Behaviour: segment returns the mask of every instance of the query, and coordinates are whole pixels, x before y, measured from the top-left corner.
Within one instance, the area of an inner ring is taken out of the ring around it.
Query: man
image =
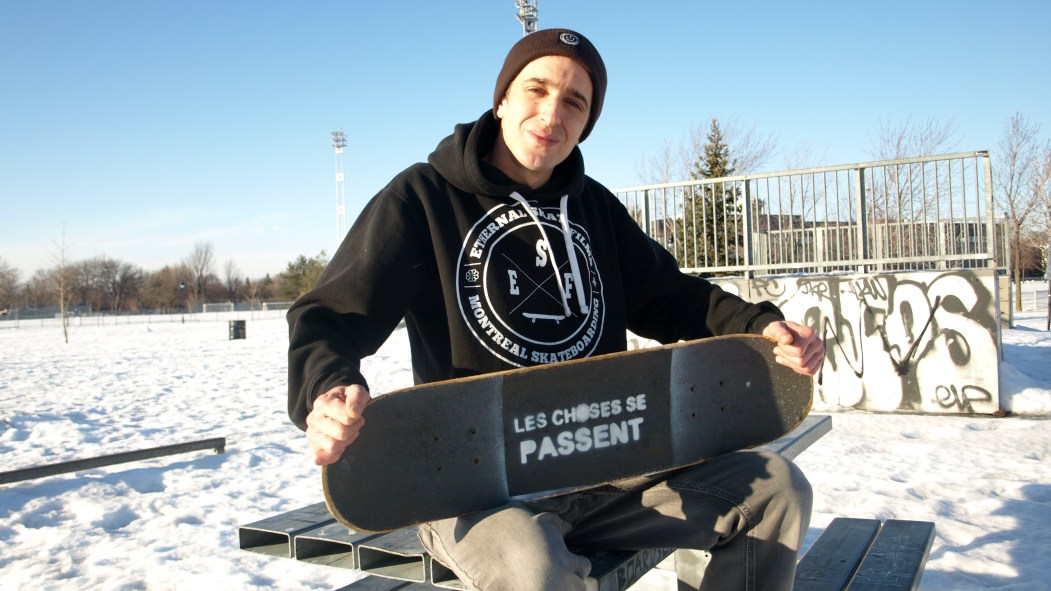
[[[814,375],[823,360],[823,345],[810,328],[787,321],[771,303],[749,304],[702,279],[681,274],[673,257],[645,235],[614,195],[586,175],[578,144],[590,134],[601,111],[606,87],[606,68],[593,44],[573,30],[543,30],[525,37],[510,50],[496,83],[493,107],[475,122],[458,126],[427,159],[401,173],[367,205],[313,290],[290,309],[289,414],[305,432],[316,464],[334,463],[365,426],[360,414],[371,397],[359,361],[375,352],[405,317],[417,384],[625,350],[627,331],[665,342],[735,333],[760,333],[775,338],[778,361],[806,375]],[[703,584],[712,589],[766,589],[790,587],[798,549],[809,522],[811,490],[797,467],[776,455],[742,452],[717,458],[694,468],[538,502],[524,503],[420,526],[420,538],[428,549],[470,586],[479,589],[583,589],[591,564],[568,548],[640,549],[664,546],[713,550]],[[699,578],[699,573],[680,573],[680,579]]]

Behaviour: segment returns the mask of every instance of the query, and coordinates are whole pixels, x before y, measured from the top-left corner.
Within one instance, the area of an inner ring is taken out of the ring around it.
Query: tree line
[[[169,313],[199,310],[201,304],[223,302],[259,304],[270,301],[293,301],[311,288],[329,261],[324,251],[313,257],[300,256],[287,264],[283,272],[254,279],[244,276],[231,258],[218,269],[213,246],[210,242],[197,242],[190,254],[180,262],[151,271],[129,262],[105,256],[97,256],[78,261],[68,260],[64,239],[56,243],[52,267],[37,271],[23,281],[17,269],[0,256],[0,314],[15,316],[21,311],[56,310],[64,316],[73,313]]]

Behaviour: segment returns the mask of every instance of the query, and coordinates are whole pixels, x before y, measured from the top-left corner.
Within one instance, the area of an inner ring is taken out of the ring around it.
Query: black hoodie
[[[585,175],[582,154],[577,147],[537,191],[513,181],[484,161],[498,137],[499,123],[489,111],[475,123],[458,125],[423,164],[416,164],[398,175],[366,205],[314,288],[289,309],[289,415],[301,429],[316,397],[337,385],[367,384],[359,369],[361,359],[376,352],[403,318],[407,324],[415,383],[424,383],[625,350],[627,331],[665,343],[724,334],[760,332],[769,322],[784,318],[773,304],[752,305],[702,279],[682,274],[674,257],[646,235],[613,193]]]

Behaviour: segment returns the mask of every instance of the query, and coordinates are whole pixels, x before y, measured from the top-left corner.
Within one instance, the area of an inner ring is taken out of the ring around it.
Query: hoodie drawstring
[[[564,237],[570,262],[571,270],[579,307],[582,314],[587,315],[589,312],[583,287],[575,248],[572,239],[572,234],[568,216],[568,195],[564,195],[561,199],[560,206],[560,214]]]
[[[572,242],[572,237],[568,216],[568,195],[564,195],[561,200],[560,207],[560,219],[571,270],[572,277],[581,313],[586,315],[589,311],[586,300],[575,249]],[[567,318],[572,315],[569,303],[569,298],[559,272],[559,267],[545,229],[538,217],[524,197],[517,192],[512,192],[510,196],[522,205],[540,232],[543,239],[548,248],[548,254],[562,301],[564,312]]]

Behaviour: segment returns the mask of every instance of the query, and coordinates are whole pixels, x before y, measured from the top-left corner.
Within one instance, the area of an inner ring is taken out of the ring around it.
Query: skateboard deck
[[[812,404],[813,380],[774,362],[774,342],[762,336],[744,335],[706,339],[417,386],[373,398],[362,413],[366,424],[338,462],[322,468],[324,497],[335,519],[357,531],[380,532],[500,506],[514,499],[532,498],[591,488],[621,479],[688,466],[727,452],[762,445],[791,431],[807,416]]]

